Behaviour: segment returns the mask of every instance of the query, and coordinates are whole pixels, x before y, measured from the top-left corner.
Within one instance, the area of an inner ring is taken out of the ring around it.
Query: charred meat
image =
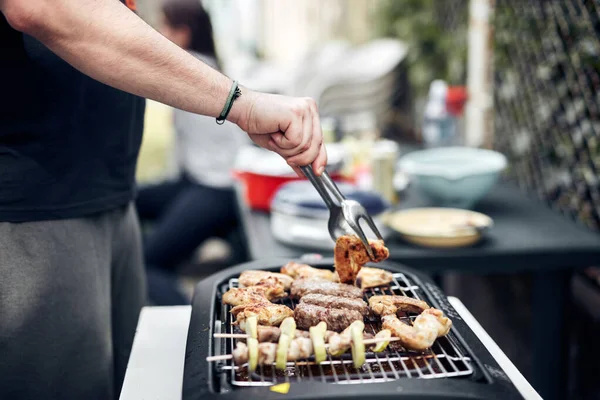
[[[356,278],[355,285],[363,289],[387,285],[393,280],[393,275],[389,272],[382,269],[369,267],[362,267],[358,273]]]
[[[344,309],[358,311],[362,316],[366,316],[368,313],[368,306],[366,302],[359,298],[350,298],[312,293],[303,296],[300,301],[300,303],[316,305],[328,308]]]
[[[234,306],[278,300],[286,296],[286,293],[284,287],[278,279],[273,277],[269,277],[259,281],[256,286],[252,286],[240,288],[232,288],[223,294],[223,303]]]
[[[291,261],[282,267],[281,268],[280,272],[293,278],[294,279],[319,279],[331,281],[336,281],[338,278],[334,272],[327,269],[314,268],[312,266]]]
[[[400,338],[400,343],[407,349],[419,351],[423,351],[431,347],[437,338],[443,336],[447,335],[452,325],[451,320],[444,316],[440,310],[433,308],[429,308],[418,315],[411,326],[398,319],[395,314],[386,315],[382,317],[382,325],[383,329],[389,329],[395,337]]]
[[[369,304],[370,308],[375,314],[383,316],[386,315],[395,315],[398,311],[414,313],[420,313],[429,308],[429,305],[425,302],[421,300],[405,296],[391,295],[377,295],[369,298]]]
[[[272,326],[268,326],[258,325],[258,334],[257,338],[259,342],[277,342],[281,334],[281,331],[279,327]],[[295,338],[301,337],[308,338],[309,336],[309,332],[301,330],[295,330]]]
[[[354,286],[321,280],[300,279],[294,281],[291,287],[291,294],[293,297],[300,298],[311,293],[352,298],[362,298],[363,296],[362,290]]]
[[[293,312],[288,306],[266,302],[264,303],[258,303],[246,305],[242,305],[232,308],[230,312],[236,317],[236,323],[239,324],[244,330],[243,323],[249,316],[253,315],[257,316],[258,324],[261,325],[278,326],[285,318],[293,316]]]
[[[354,284],[358,274],[362,267],[368,262],[379,262],[389,258],[389,251],[381,240],[374,240],[369,242],[374,255],[375,259],[371,260],[363,243],[357,236],[345,235],[339,237],[336,242],[334,250],[334,260],[335,270],[339,276],[340,282],[345,283]]]
[[[363,320],[363,316],[359,311],[344,309],[330,309],[316,305],[304,303],[299,303],[294,310],[294,316],[298,328],[306,330],[322,321],[326,323],[328,329],[336,332],[340,332],[347,328],[351,323],[357,320]]]
[[[278,273],[266,271],[258,270],[246,270],[240,274],[239,279],[239,283],[245,287],[255,286],[266,279],[271,278],[275,278],[280,281],[286,291],[289,289],[294,279],[290,277],[290,276]]]

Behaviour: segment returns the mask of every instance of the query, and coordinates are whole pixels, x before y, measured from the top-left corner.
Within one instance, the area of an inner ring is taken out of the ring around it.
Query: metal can
[[[399,147],[396,142],[389,140],[382,140],[374,143],[371,154],[371,167],[373,182],[373,189],[384,197],[388,201],[394,205],[397,201],[397,195],[393,183],[395,171],[395,167],[399,151]]]

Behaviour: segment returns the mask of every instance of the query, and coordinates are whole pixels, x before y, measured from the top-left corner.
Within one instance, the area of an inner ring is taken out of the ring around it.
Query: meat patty
[[[363,316],[359,311],[346,309],[329,309],[321,306],[305,303],[299,303],[294,310],[294,316],[298,328],[307,330],[311,327],[316,325],[323,320],[327,325],[327,329],[332,331],[341,332],[353,322],[357,320],[363,321]]]
[[[313,293],[302,296],[300,303],[303,303],[317,305],[327,308],[331,308],[353,310],[360,312],[362,316],[366,316],[369,310],[366,302],[359,298],[351,298]]]
[[[300,298],[311,293],[352,298],[362,298],[363,294],[361,289],[354,286],[322,280],[298,279],[292,283],[290,292],[293,297]]]

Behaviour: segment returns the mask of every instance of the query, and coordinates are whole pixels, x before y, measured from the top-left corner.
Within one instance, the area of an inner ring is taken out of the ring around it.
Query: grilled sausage
[[[341,332],[353,322],[357,320],[363,320],[363,316],[359,311],[346,309],[330,309],[316,305],[304,303],[299,303],[294,310],[294,316],[298,328],[307,330],[311,327],[316,325],[323,320],[327,324],[327,328],[332,331]]]
[[[321,280],[299,279],[293,282],[291,288],[291,294],[293,297],[300,298],[311,293],[352,298],[362,298],[363,296],[362,290],[354,286]]]
[[[359,311],[361,315],[366,316],[368,312],[368,306],[366,302],[359,298],[350,298],[328,295],[313,293],[305,295],[301,298],[300,303],[303,303],[317,305],[327,308],[345,309]]]

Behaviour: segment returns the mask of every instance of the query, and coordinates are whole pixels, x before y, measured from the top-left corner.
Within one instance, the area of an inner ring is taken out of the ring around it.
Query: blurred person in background
[[[231,172],[238,149],[249,141],[234,124],[227,122],[217,126],[213,118],[175,109],[174,113],[175,143],[175,157],[180,174],[177,180],[140,188],[136,202],[137,210],[142,221],[148,220],[153,222],[150,233],[143,237],[144,257],[147,269],[149,298],[152,303],[158,305],[176,305],[190,303],[178,287],[175,269],[184,260],[190,257],[198,246],[211,237],[227,238],[237,227],[236,198],[233,190]],[[219,69],[210,17],[198,0],[168,0],[162,4],[162,19],[159,31],[171,41],[211,67]]]
[[[218,118],[227,104],[233,104],[226,118],[244,130],[254,142],[281,155],[300,174],[299,166],[311,164],[319,175],[327,162],[315,101],[255,92],[241,86],[241,95],[233,103],[227,102],[236,87],[231,80],[166,39],[134,14],[136,0],[0,0],[0,196],[0,399],[118,399],[140,311],[147,299],[139,225],[133,201],[135,194],[135,168],[143,129],[144,97],[190,112]]]

